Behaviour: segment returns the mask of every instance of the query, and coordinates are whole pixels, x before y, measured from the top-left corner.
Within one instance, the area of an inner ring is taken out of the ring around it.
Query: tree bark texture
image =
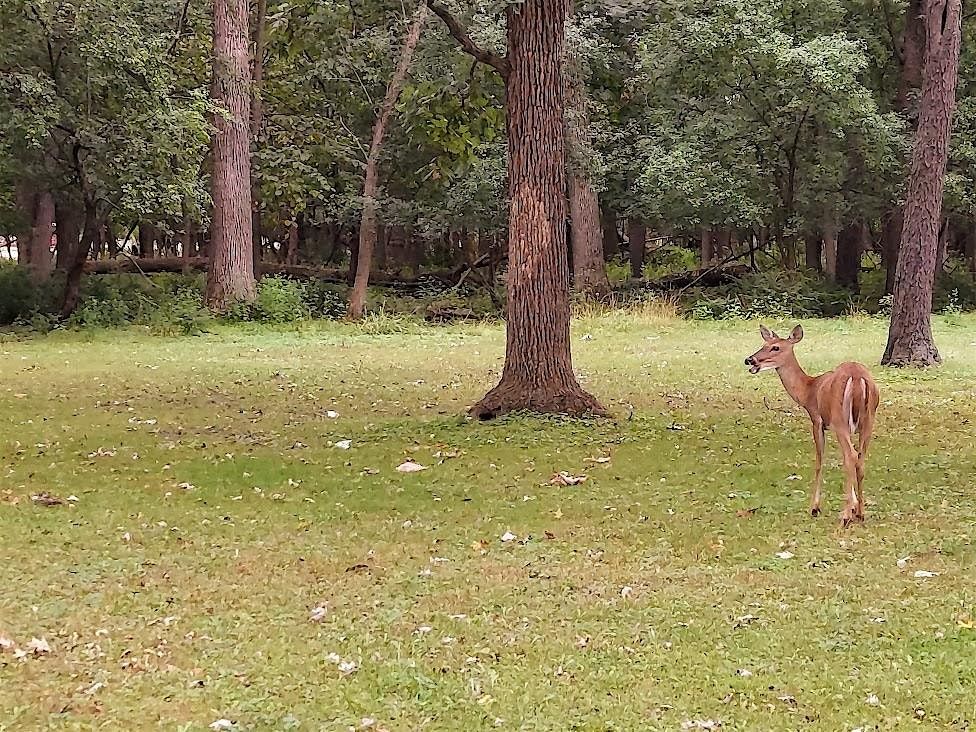
[[[973,218],[968,221],[965,242],[965,255],[968,271],[972,279],[976,282],[976,218]]]
[[[836,280],[837,276],[838,234],[836,225],[832,217],[823,224],[822,230],[824,257],[824,268],[825,272],[830,279]]]
[[[806,233],[805,242],[805,265],[809,269],[819,273],[823,271],[823,241],[819,233],[810,231]]]
[[[88,255],[97,241],[99,224],[96,204],[94,195],[83,181],[84,209],[84,224],[79,244],[74,249],[72,258],[67,268],[65,286],[61,310],[62,317],[66,318],[72,314],[79,304],[81,285]]]
[[[703,268],[708,267],[711,263],[714,257],[714,241],[713,230],[709,227],[703,227],[701,232],[700,247],[700,254],[701,264]]]
[[[942,362],[931,332],[932,297],[943,200],[945,174],[957,83],[961,35],[961,0],[923,0],[926,36],[921,101],[905,206],[904,223],[894,285],[892,311],[888,341],[881,363],[892,366],[927,366]]]
[[[57,200],[55,206],[55,210],[57,237],[57,270],[67,271],[70,267],[80,240],[83,221],[83,217],[76,202],[72,198],[64,197]]]
[[[509,147],[509,188],[510,210],[506,322],[506,355],[501,380],[470,412],[483,420],[514,410],[577,414],[605,412],[599,402],[580,387],[573,370],[570,337],[570,308],[565,219],[565,134],[561,71],[568,0],[528,0],[507,10],[509,72],[506,79],[507,132]]]
[[[211,234],[210,265],[207,278],[206,303],[212,310],[223,311],[237,302],[252,300],[255,295],[255,286],[252,242],[250,160],[250,69],[247,0],[213,0],[214,30],[213,100],[224,111],[214,116],[212,191],[214,206]]]
[[[379,165],[386,128],[400,94],[427,17],[427,5],[425,0],[421,0],[405,39],[397,66],[389,83],[381,109],[374,125],[371,143],[366,163],[363,196],[363,208],[359,233],[358,260],[354,283],[350,294],[347,315],[348,319],[361,319],[364,315],[369,278],[378,232],[377,196],[379,191]]]
[[[573,283],[575,290],[582,294],[599,297],[606,295],[610,289],[605,267],[599,201],[586,172],[585,161],[592,155],[586,93],[580,65],[567,48],[564,69],[565,108],[567,140],[566,144],[569,210]]]
[[[252,80],[250,129],[252,152],[256,149],[263,122],[263,114],[262,85],[264,73],[264,59],[266,39],[267,0],[257,0],[256,5],[254,39],[254,52],[252,62]],[[255,263],[260,261],[263,255],[263,231],[260,188],[254,173],[254,168],[252,163],[250,174],[252,216],[251,220],[252,230],[252,249]],[[257,273],[260,269],[255,265],[254,269]]]
[[[645,253],[647,234],[647,229],[646,225],[642,220],[635,218],[631,218],[628,222],[628,239],[629,257],[631,272],[631,276],[636,279],[642,278],[645,258]]]
[[[54,231],[55,207],[54,199],[48,190],[38,190],[33,197],[30,234],[26,243],[27,264],[31,278],[34,283],[41,283],[48,279],[53,269],[53,259],[50,247]]]

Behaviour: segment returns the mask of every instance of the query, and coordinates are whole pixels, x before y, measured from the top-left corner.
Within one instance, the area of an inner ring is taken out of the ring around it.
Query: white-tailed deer
[[[839,517],[844,525],[864,520],[864,496],[862,490],[865,460],[872,435],[879,398],[878,387],[865,366],[855,362],[844,362],[833,370],[816,377],[809,376],[799,364],[794,353],[794,347],[803,337],[803,329],[798,324],[787,339],[781,338],[764,326],[759,327],[765,346],[744,361],[753,374],[772,369],[776,370],[786,391],[795,402],[806,410],[811,420],[815,450],[815,467],[810,510],[813,517],[820,514],[823,454],[826,429],[832,430],[836,436],[843,456],[846,504]],[[858,437],[857,447],[854,442],[855,433]]]

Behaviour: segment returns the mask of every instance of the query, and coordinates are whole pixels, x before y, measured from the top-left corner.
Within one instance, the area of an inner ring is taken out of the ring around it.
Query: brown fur
[[[823,453],[826,429],[830,429],[836,436],[843,456],[846,504],[839,518],[846,525],[855,520],[864,521],[864,498],[862,490],[866,456],[871,440],[880,399],[878,388],[866,366],[855,362],[843,362],[832,371],[813,377],[807,375],[796,359],[793,348],[803,337],[802,327],[797,326],[785,340],[763,326],[759,329],[766,345],[745,361],[753,373],[775,368],[789,396],[809,414],[813,433],[815,452],[815,470],[811,500],[811,515],[820,515]],[[855,446],[854,435],[858,438]]]

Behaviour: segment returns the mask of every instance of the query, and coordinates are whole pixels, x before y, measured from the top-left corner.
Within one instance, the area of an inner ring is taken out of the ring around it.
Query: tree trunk
[[[836,273],[835,278],[837,283],[856,292],[859,290],[860,261],[862,252],[863,226],[860,221],[846,226],[837,235],[836,256]]]
[[[483,420],[514,410],[572,414],[605,413],[601,404],[581,388],[573,371],[570,337],[570,309],[565,218],[565,138],[561,71],[568,0],[529,0],[517,6],[507,6],[509,68],[506,80],[507,132],[509,147],[509,260],[506,314],[506,355],[501,380],[470,412]]]
[[[74,259],[76,249],[80,244],[80,239],[83,222],[83,215],[80,215],[75,201],[66,197],[56,201],[55,209],[57,238],[57,269],[65,272],[69,270]]]
[[[192,250],[195,238],[193,223],[188,205],[184,202],[182,206],[183,228],[181,242],[182,273],[187,276],[190,272],[189,262],[192,255]]]
[[[945,217],[939,233],[937,251],[935,272],[934,273],[934,281],[938,282],[939,277],[943,274],[948,260],[949,248],[950,243],[953,237],[953,230],[951,218]]]
[[[287,248],[285,258],[285,264],[290,265],[296,265],[298,260],[299,240],[299,225],[296,217],[287,227]]]
[[[371,144],[366,164],[363,194],[363,208],[360,226],[360,237],[358,249],[358,261],[355,280],[349,299],[347,315],[348,319],[361,319],[364,315],[368,282],[378,230],[376,197],[379,191],[379,164],[386,127],[395,107],[408,72],[414,51],[419,41],[427,16],[426,0],[421,0],[402,47],[398,64],[388,86],[382,107],[374,125]]]
[[[809,269],[819,273],[823,271],[823,240],[818,232],[810,231],[806,233],[805,242],[805,265]]]
[[[586,172],[585,161],[592,155],[586,94],[581,69],[577,60],[567,51],[565,60],[564,83],[565,95],[566,139],[569,215],[571,239],[571,256],[574,288],[578,293],[599,297],[607,294],[610,289],[605,267],[599,201]]]
[[[836,225],[832,219],[824,222],[822,230],[824,257],[824,270],[828,277],[833,280],[837,280],[838,240],[838,234]]]
[[[92,247],[97,241],[99,224],[94,196],[90,191],[86,191],[84,196],[85,204],[84,225],[80,242],[74,249],[73,257],[67,270],[61,313],[63,318],[69,317],[76,309],[80,300],[80,293],[85,264]]]
[[[965,256],[969,273],[974,282],[976,282],[976,218],[968,220],[965,242]]]
[[[207,305],[215,311],[224,311],[236,302],[252,300],[255,295],[255,285],[252,240],[250,164],[250,83],[248,17],[248,4],[246,0],[213,0],[214,26],[213,99],[227,114],[214,114],[212,193],[214,205],[206,299]]]
[[[922,69],[926,38],[923,16],[923,0],[909,0],[906,10],[904,26],[898,58],[900,65],[900,74],[894,102],[894,109],[905,117],[916,104],[911,94],[922,86]],[[899,203],[890,209],[885,217],[885,224],[883,238],[883,258],[885,266],[885,294],[891,294],[893,290],[904,220],[904,209]]]
[[[139,256],[145,258],[150,258],[154,256],[155,231],[153,226],[147,222],[143,221],[139,223],[138,230]]]
[[[263,104],[261,87],[263,82],[267,7],[267,0],[257,0],[254,36],[254,52],[252,60],[252,72],[250,138],[252,153],[257,149],[258,140],[263,122]],[[257,265],[263,256],[262,235],[263,231],[260,190],[252,162],[250,170],[251,204],[252,249],[255,263],[253,267],[255,274],[261,270]]]
[[[53,260],[50,247],[54,231],[55,207],[54,200],[49,191],[41,190],[34,195],[30,236],[27,241],[27,262],[32,281],[36,283],[41,283],[48,279],[53,268]]]
[[[629,256],[631,271],[631,276],[636,279],[642,278],[645,258],[645,253],[647,233],[647,229],[645,223],[639,219],[631,218],[628,222],[628,238]]]
[[[615,211],[605,206],[601,211],[600,221],[603,234],[603,255],[605,260],[609,261],[620,254],[620,242],[619,233],[617,227],[617,216]]]
[[[708,267],[714,258],[714,243],[713,230],[709,227],[703,227],[701,233],[700,255],[702,268]]]
[[[961,0],[924,0],[926,36],[921,103],[907,191],[902,238],[894,285],[892,313],[888,341],[881,363],[892,366],[927,366],[942,362],[931,332],[932,299],[943,199],[945,174],[957,83],[961,33]]]

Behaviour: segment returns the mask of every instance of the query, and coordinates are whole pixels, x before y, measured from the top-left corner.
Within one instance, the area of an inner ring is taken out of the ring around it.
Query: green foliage
[[[786,272],[772,271],[751,274],[728,286],[688,292],[685,297],[690,317],[696,320],[729,320],[762,318],[775,319],[822,317],[835,317],[847,312],[851,303],[851,294],[825,280],[803,272]]]
[[[26,269],[8,261],[0,261],[0,326],[9,325],[15,322],[30,321],[35,315],[53,311],[57,289],[54,282],[40,286],[33,284]]]

